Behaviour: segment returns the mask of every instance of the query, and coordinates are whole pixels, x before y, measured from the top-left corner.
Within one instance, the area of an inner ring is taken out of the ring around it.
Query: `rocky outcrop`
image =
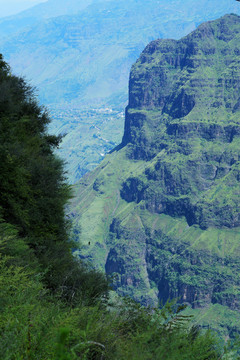
[[[105,268],[106,272],[113,275],[114,285],[119,294],[128,294],[145,304],[156,304],[175,297],[195,308],[205,308],[214,303],[232,310],[240,310],[240,281],[239,277],[240,233],[240,57],[240,16],[226,15],[221,19],[201,25],[197,30],[180,40],[157,40],[150,43],[131,70],[129,92],[129,104],[126,110],[125,129],[122,144],[103,161],[103,165],[88,176],[78,186],[76,192],[80,199],[75,201],[75,226],[82,229],[81,239],[84,256]],[[92,246],[87,246],[90,237]]]
[[[144,199],[146,208],[154,212],[163,213],[173,216],[184,216],[190,225],[197,224],[204,228],[211,226],[220,226],[235,227],[240,226],[238,179],[239,166],[240,122],[238,113],[240,88],[239,47],[239,17],[235,15],[228,15],[216,21],[203,24],[195,31],[179,41],[169,40],[157,40],[148,45],[132,69],[130,78],[129,105],[126,111],[126,120],[123,144],[131,144],[131,151],[129,155],[133,159],[149,161],[157,157],[154,166],[145,170],[141,180],[144,184],[139,195],[138,187],[133,186],[137,179],[129,178],[123,185],[121,195],[127,201]],[[233,186],[237,190],[233,193],[230,191]],[[229,191],[233,194],[229,200]]]

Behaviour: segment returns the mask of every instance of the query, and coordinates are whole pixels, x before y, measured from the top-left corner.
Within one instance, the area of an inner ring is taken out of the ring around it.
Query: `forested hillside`
[[[155,40],[148,45],[132,68],[129,83],[129,103],[126,109],[125,128],[122,143],[91,173],[75,186],[76,198],[72,201],[71,212],[74,223],[74,234],[84,246],[79,256],[91,259],[94,264],[114,276],[115,288],[119,294],[129,295],[144,304],[165,303],[168,298],[179,298],[181,302],[190,304],[193,312],[199,316],[199,322],[206,326],[210,325],[228,334],[240,329],[239,308],[240,281],[239,277],[240,231],[239,205],[240,201],[239,183],[240,135],[239,79],[240,65],[240,17],[232,13],[214,21],[201,24],[198,29],[179,40]]]
[[[8,66],[0,56],[0,242],[0,360],[41,359],[57,360],[148,359],[197,359],[218,359],[223,356],[223,350],[218,341],[210,332],[204,333],[189,323],[189,319],[181,314],[181,308],[172,303],[161,309],[146,309],[126,299],[109,300],[109,285],[104,275],[92,269],[72,256],[71,249],[75,244],[68,239],[69,225],[64,213],[65,205],[71,194],[65,182],[63,163],[53,153],[61,138],[47,134],[46,129],[49,119],[46,110],[39,106],[32,90],[23,79],[12,75]]]

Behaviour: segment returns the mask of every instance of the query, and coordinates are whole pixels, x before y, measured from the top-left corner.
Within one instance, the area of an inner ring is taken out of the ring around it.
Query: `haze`
[[[0,14],[0,18],[13,15],[18,13],[31,7],[37,4],[42,2],[46,2],[48,0],[11,0],[7,1],[5,0],[0,0],[0,7],[1,11]]]

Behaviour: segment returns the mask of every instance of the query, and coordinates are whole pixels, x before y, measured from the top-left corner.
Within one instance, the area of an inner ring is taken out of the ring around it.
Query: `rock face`
[[[147,46],[137,63],[133,66],[130,79],[129,105],[126,111],[126,120],[123,144],[132,143],[131,158],[136,159],[150,160],[158,156],[152,167],[143,173],[144,181],[147,185],[141,193],[141,199],[145,199],[145,205],[150,211],[168,214],[172,216],[185,216],[189,225],[198,224],[202,228],[213,226],[235,227],[240,225],[239,202],[239,146],[240,124],[238,109],[240,92],[239,51],[239,17],[232,15],[213,22],[203,24],[193,33],[179,41],[169,40],[155,40]],[[132,198],[139,199],[138,188],[134,186],[134,176],[123,185],[122,197],[128,201],[130,190]]]
[[[72,205],[75,229],[82,228],[81,240],[84,255],[114,276],[115,287],[120,294],[129,294],[146,305],[176,297],[195,308],[205,308],[215,303],[233,310],[240,310],[240,281],[239,277],[240,227],[240,16],[230,14],[212,22],[204,23],[195,31],[180,40],[155,40],[148,45],[132,68],[129,85],[129,104],[126,110],[125,128],[122,143],[112,154],[108,155],[100,166],[77,186],[76,192],[77,196]],[[90,239],[91,245],[86,245]]]

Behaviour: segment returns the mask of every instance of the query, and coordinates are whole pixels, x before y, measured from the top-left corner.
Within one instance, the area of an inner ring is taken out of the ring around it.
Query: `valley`
[[[56,117],[59,107],[64,118],[68,119],[68,109],[80,109],[84,114],[89,109],[110,108],[122,112],[127,104],[128,80],[131,67],[147,44],[151,41],[160,38],[170,38],[179,39],[195,29],[201,22],[214,19],[227,13],[239,13],[239,7],[236,1],[227,0],[220,3],[216,0],[195,2],[191,0],[179,1],[133,0],[127,1],[99,0],[77,1],[49,0],[17,15],[0,20],[0,47],[5,59],[10,65],[16,75],[24,76],[33,86],[38,88],[38,94],[40,102],[51,108],[55,114],[53,128],[59,134],[62,124]],[[84,133],[84,140],[90,144],[89,160],[79,143],[83,140],[77,137],[79,130],[73,131],[71,123],[64,121],[64,131],[75,138],[74,156],[69,157],[68,142],[63,142],[59,153],[65,161],[69,162],[69,181],[74,184],[82,175],[102,158],[99,154],[103,145],[100,138],[92,142],[92,132]],[[102,136],[115,144],[121,142],[121,136],[110,138],[112,133],[122,131],[122,127],[117,116],[113,122],[109,117],[109,126],[105,127]],[[80,115],[77,121],[81,122],[82,117]],[[96,115],[96,123],[100,119]]]
[[[97,108],[93,109],[89,108],[72,108],[70,105],[69,108],[55,108],[51,111],[49,106],[52,121],[48,130],[52,133],[63,136],[60,148],[57,150],[57,154],[61,157],[66,160],[65,168],[68,174],[68,181],[73,184],[78,179],[88,172],[94,169],[105,156],[110,151],[120,143],[122,136],[124,124],[124,113],[120,110],[114,110],[110,108]]]
[[[73,293],[77,282],[79,303],[84,300],[83,291],[94,302],[95,284],[91,286],[91,276],[97,281],[100,276],[103,296],[108,293],[105,273],[111,278],[112,288],[120,297],[130,297],[145,307],[157,307],[173,298],[186,307],[182,316],[193,316],[198,325],[215,330],[225,339],[232,338],[240,331],[240,242],[240,149],[240,27],[239,6],[236,2],[182,1],[103,0],[75,1],[50,0],[15,16],[0,20],[0,48],[12,70],[1,60],[2,85],[1,105],[6,118],[2,121],[3,161],[2,181],[4,190],[0,210],[4,212],[1,227],[4,238],[12,235],[5,228],[5,221],[16,227],[14,240],[20,230],[20,243],[32,257],[32,251],[36,252],[40,270],[32,264],[34,271],[47,271],[46,285],[53,289],[61,289],[70,305],[69,295],[64,293],[64,278],[68,279],[67,288]],[[29,114],[40,130],[36,139],[28,132]],[[39,103],[44,103],[51,120],[50,124],[43,107],[34,104],[32,88],[38,87]],[[59,202],[57,226],[55,216],[54,191],[47,189],[50,178]],[[78,274],[78,260],[89,265],[89,273]],[[32,85],[28,88],[14,76],[12,72],[27,79]],[[52,178],[47,153],[57,170]],[[14,257],[21,263],[22,249],[17,247]],[[67,220],[72,223],[70,239],[64,211],[67,206]],[[13,96],[23,89],[25,103]],[[56,274],[52,274],[48,266],[53,258]],[[61,260],[65,250],[66,271],[61,268]],[[67,205],[70,195],[66,179],[72,186],[73,196]],[[73,278],[69,274],[72,264],[77,267]],[[5,143],[7,130],[11,132],[11,141]],[[43,223],[48,235],[42,235]],[[4,170],[11,180],[5,181]],[[38,187],[39,176],[42,180],[40,191]],[[13,250],[6,248],[6,255]],[[60,144],[57,135],[63,137]],[[6,102],[5,93],[10,95]],[[26,312],[25,323],[29,322]],[[73,259],[70,248],[74,249]],[[47,135],[47,130],[55,136]]]

